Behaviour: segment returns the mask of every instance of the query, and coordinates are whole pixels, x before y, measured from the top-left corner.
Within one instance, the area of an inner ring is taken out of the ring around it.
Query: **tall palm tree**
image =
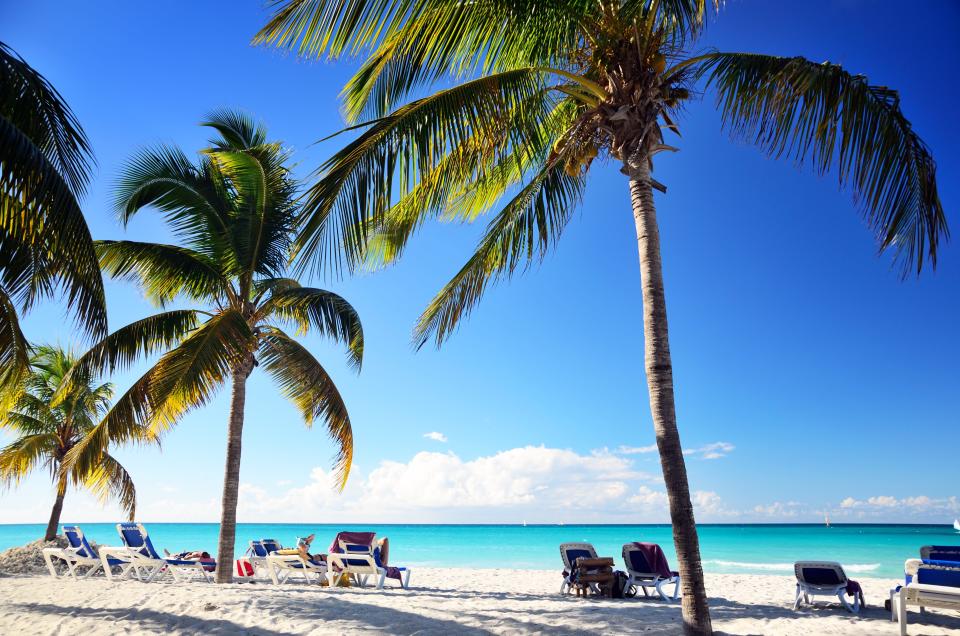
[[[281,391],[298,407],[308,426],[319,418],[339,448],[337,467],[341,488],[348,477],[353,451],[352,429],[346,407],[331,377],[312,354],[280,327],[292,326],[298,335],[313,329],[347,346],[349,363],[359,372],[363,350],[363,333],[358,314],[347,301],[332,292],[303,286],[285,275],[298,216],[298,186],[287,165],[289,157],[279,143],[268,142],[265,129],[243,114],[225,110],[212,113],[203,124],[219,134],[194,162],[177,147],[158,147],[141,151],[124,168],[115,197],[122,224],[146,207],[158,209],[182,244],[174,245],[132,241],[97,241],[101,265],[110,276],[138,281],[146,296],[162,307],[177,299],[198,307],[165,311],[122,327],[97,345],[78,363],[78,370],[114,369],[161,350],[166,352],[115,404],[100,426],[99,435],[125,438],[144,426],[159,436],[189,410],[206,404],[229,379],[232,384],[216,581],[231,582],[246,384],[253,369],[261,365],[277,382]],[[102,442],[94,438],[72,450],[69,461],[81,467],[95,459]]]
[[[136,506],[136,494],[133,481],[122,465],[104,449],[95,462],[81,469],[76,468],[60,470],[66,454],[92,431],[109,408],[114,387],[109,383],[98,384],[90,375],[72,374],[71,387],[61,395],[65,378],[76,361],[76,356],[62,347],[40,346],[34,349],[29,370],[9,411],[0,410],[0,430],[5,430],[17,436],[14,441],[0,450],[0,482],[9,485],[16,483],[41,465],[48,469],[56,485],[56,497],[45,534],[45,540],[50,541],[56,536],[65,495],[69,483],[85,487],[104,500],[110,497],[117,499],[123,509],[133,519]]]
[[[346,114],[360,135],[321,166],[322,178],[310,189],[299,249],[313,267],[380,265],[397,259],[411,234],[428,218],[471,220],[504,200],[472,257],[432,301],[416,325],[415,338],[420,347],[431,338],[439,345],[474,307],[490,283],[506,278],[544,257],[559,238],[581,200],[592,161],[601,154],[615,162],[627,178],[638,242],[644,311],[645,365],[652,414],[683,583],[683,616],[687,633],[711,633],[692,506],[677,427],[654,191],[667,191],[652,175],[655,155],[678,149],[664,142],[668,133],[679,133],[677,114],[698,84],[715,89],[725,124],[733,134],[756,143],[771,156],[808,160],[820,174],[835,170],[841,185],[851,189],[883,251],[891,247],[905,270],[919,273],[926,259],[935,265],[939,241],[947,232],[930,153],[900,111],[897,93],[832,64],[758,54],[714,52],[691,54],[709,11],[706,0],[375,0],[277,0],[275,13],[254,41],[295,50],[303,56],[335,58],[363,53],[366,60],[344,89]]]
[[[53,86],[6,45],[0,42],[0,388],[16,385],[21,375],[29,369],[29,347],[19,325],[18,311],[27,311],[40,298],[49,296],[61,288],[84,329],[98,340],[108,332],[102,279],[91,237],[77,200],[85,191],[93,161],[88,141],[73,113]],[[3,392],[11,400],[13,393]]]

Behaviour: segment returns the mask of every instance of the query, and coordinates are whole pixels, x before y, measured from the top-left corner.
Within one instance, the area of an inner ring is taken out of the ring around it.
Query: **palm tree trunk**
[[[231,406],[228,425],[228,439],[222,500],[220,530],[217,556],[216,583],[232,583],[233,577],[234,550],[236,530],[236,515],[238,499],[239,480],[246,386],[246,381],[252,366],[252,357],[248,364],[247,361],[234,371],[233,378]]]
[[[712,629],[700,558],[699,545],[683,454],[676,422],[672,370],[658,228],[647,159],[644,157],[634,165],[625,166],[630,179],[631,197],[639,251],[644,319],[645,364],[651,411],[669,504],[674,541],[679,563],[682,594],[682,609],[685,635],[712,635]]]
[[[54,505],[52,509],[50,518],[45,532],[44,541],[48,542],[53,540],[57,536],[58,532],[66,488],[66,480],[62,478],[58,480],[57,489],[57,494]]]

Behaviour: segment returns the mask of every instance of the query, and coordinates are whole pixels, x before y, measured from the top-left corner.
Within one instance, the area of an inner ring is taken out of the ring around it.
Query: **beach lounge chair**
[[[383,563],[379,547],[375,545],[375,533],[342,532],[338,534],[327,557],[331,570],[332,585],[337,586],[344,577],[351,577],[360,587],[364,587],[370,575],[376,577],[376,589],[383,589],[386,578],[396,578],[402,588],[408,589],[411,572],[410,568],[389,566]]]
[[[146,582],[157,580],[170,573],[174,580],[189,578],[198,572],[204,580],[209,581],[206,568],[211,565],[198,560],[159,556],[144,526],[139,523],[121,523],[116,526],[124,546],[120,547],[104,547],[100,549],[101,558],[106,565],[108,557],[128,562],[136,572],[139,579]],[[109,570],[105,567],[107,577],[111,578]]]
[[[560,591],[562,595],[573,590],[574,583],[573,579],[576,568],[577,559],[581,558],[594,559],[598,558],[595,548],[589,543],[564,543],[560,545],[560,552],[564,567],[563,575],[564,579]]]
[[[132,569],[129,563],[116,559],[108,559],[104,564],[99,554],[89,543],[79,526],[64,526],[63,531],[69,545],[65,548],[47,548],[43,550],[43,558],[52,577],[57,578],[57,574],[53,559],[59,559],[64,561],[68,568],[64,576],[76,578],[85,578],[91,576],[104,567],[108,569],[113,566],[121,567],[121,577],[132,576]],[[88,568],[83,574],[79,575],[78,568]]]
[[[643,592],[645,596],[649,596],[648,588],[653,588],[664,601],[675,601],[679,598],[680,584],[680,578],[679,573],[671,570],[662,549],[658,544],[636,542],[622,545],[622,553],[628,576],[624,590],[626,594],[631,587],[639,587]],[[674,585],[672,595],[668,595],[663,586]]]
[[[795,573],[797,581],[794,610],[798,609],[802,602],[812,604],[811,597],[818,596],[836,596],[843,607],[852,613],[858,613],[863,603],[863,595],[858,583],[848,579],[840,563],[834,562],[808,561],[795,562]],[[846,599],[848,594],[854,599],[852,604]]]
[[[921,560],[932,560],[941,561],[960,562],[960,546],[930,545],[920,547],[920,556]]]
[[[891,621],[895,620],[899,623],[901,636],[907,635],[907,605],[918,605],[922,614],[928,608],[952,609],[960,611],[960,563],[953,561],[925,560],[910,559],[905,562],[905,574],[906,584],[891,591]]]
[[[327,573],[327,565],[321,561],[309,561],[302,558],[298,552],[285,550],[280,543],[273,539],[262,539],[259,543],[265,553],[263,562],[273,583],[279,585],[290,580],[292,575],[301,575],[306,583],[310,583],[311,575],[315,576],[318,582],[323,582]]]

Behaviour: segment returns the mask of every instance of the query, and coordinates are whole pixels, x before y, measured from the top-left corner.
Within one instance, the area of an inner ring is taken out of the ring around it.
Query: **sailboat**
[[[825,525],[826,527],[830,527],[829,513],[825,513]]]
[[[956,531],[960,532],[960,519],[955,519],[953,523],[953,526]]]

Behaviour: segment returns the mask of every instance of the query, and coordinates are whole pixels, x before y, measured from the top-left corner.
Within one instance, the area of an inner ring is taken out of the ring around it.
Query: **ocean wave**
[[[792,573],[794,570],[794,563],[764,563],[744,562],[721,560],[705,560],[703,565],[713,565],[722,568],[734,568],[784,572]],[[876,570],[880,567],[881,563],[873,563],[869,564],[843,564],[844,570],[850,572],[870,572]]]

